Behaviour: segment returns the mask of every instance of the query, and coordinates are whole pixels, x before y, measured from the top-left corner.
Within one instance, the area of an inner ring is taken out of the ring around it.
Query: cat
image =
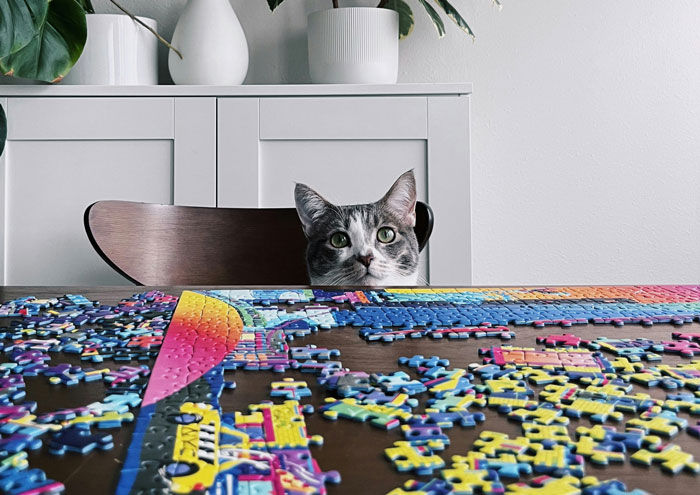
[[[312,285],[333,286],[412,286],[418,283],[419,246],[413,229],[416,221],[416,186],[413,171],[411,170],[401,175],[382,198],[375,203],[344,206],[334,205],[305,184],[296,184],[294,192],[297,212],[308,241],[306,256],[309,277]]]

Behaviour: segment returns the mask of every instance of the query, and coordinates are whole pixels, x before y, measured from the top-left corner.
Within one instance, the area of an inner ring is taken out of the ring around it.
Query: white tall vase
[[[399,46],[398,29],[399,25],[397,12],[391,9],[367,7],[355,7],[351,8],[338,8],[313,12],[308,17],[308,43],[310,76],[313,83],[346,83],[367,84],[396,83],[398,76],[398,62]]]
[[[61,83],[65,84],[110,85],[158,85],[157,65],[158,41],[150,32],[126,15],[116,14],[88,14],[86,18],[87,22],[87,40],[83,51],[78,61]],[[157,24],[155,20],[143,17],[138,18],[152,28],[157,30]]]
[[[249,59],[248,47],[244,32],[240,23],[228,0],[189,0],[176,26],[171,44],[183,54],[181,60],[175,52],[170,51],[168,61],[170,74],[175,84],[208,85],[238,85],[243,82],[247,74]]]

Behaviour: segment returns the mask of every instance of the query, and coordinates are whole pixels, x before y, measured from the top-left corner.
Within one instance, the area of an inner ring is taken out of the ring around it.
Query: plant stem
[[[333,6],[333,8],[339,8],[338,0],[332,0]]]
[[[145,28],[153,34],[159,41],[172,50],[182,59],[184,58],[181,53],[152,28],[143,22],[134,15],[128,11],[118,3],[114,0],[110,0],[114,5],[127,15],[133,20]]]
[[[387,0],[380,0],[379,4],[378,4],[377,8],[385,8],[388,2]]]

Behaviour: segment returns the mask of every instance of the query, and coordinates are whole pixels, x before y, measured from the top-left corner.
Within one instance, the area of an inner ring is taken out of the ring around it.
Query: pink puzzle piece
[[[700,333],[694,333],[676,332],[672,332],[672,338],[675,340],[689,341],[696,342],[700,342]]]
[[[700,344],[691,341],[685,340],[678,340],[674,341],[665,341],[661,342],[664,348],[664,352],[678,354],[688,357],[692,357],[700,353]]]
[[[547,336],[540,336],[536,338],[537,343],[544,344],[549,347],[579,347],[588,344],[590,341],[582,339],[572,334],[563,334],[559,335],[555,334],[551,334]]]

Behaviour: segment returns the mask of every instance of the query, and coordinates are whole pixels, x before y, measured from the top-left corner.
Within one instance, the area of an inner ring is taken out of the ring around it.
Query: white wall
[[[413,34],[401,44],[401,81],[473,81],[472,144],[474,284],[547,284],[700,282],[700,11],[700,2],[693,0],[504,0],[500,13],[488,0],[455,1],[478,35],[475,44],[451,25],[444,40],[439,40],[417,1],[412,1],[418,22]],[[305,13],[328,5],[330,0],[289,0],[272,15],[264,0],[231,0],[249,38],[252,60],[247,83],[308,83],[305,37]],[[169,38],[185,0],[121,0],[137,13],[159,19],[162,33]],[[99,11],[112,11],[106,0],[93,0]],[[366,5],[370,2],[341,0],[345,5]]]

